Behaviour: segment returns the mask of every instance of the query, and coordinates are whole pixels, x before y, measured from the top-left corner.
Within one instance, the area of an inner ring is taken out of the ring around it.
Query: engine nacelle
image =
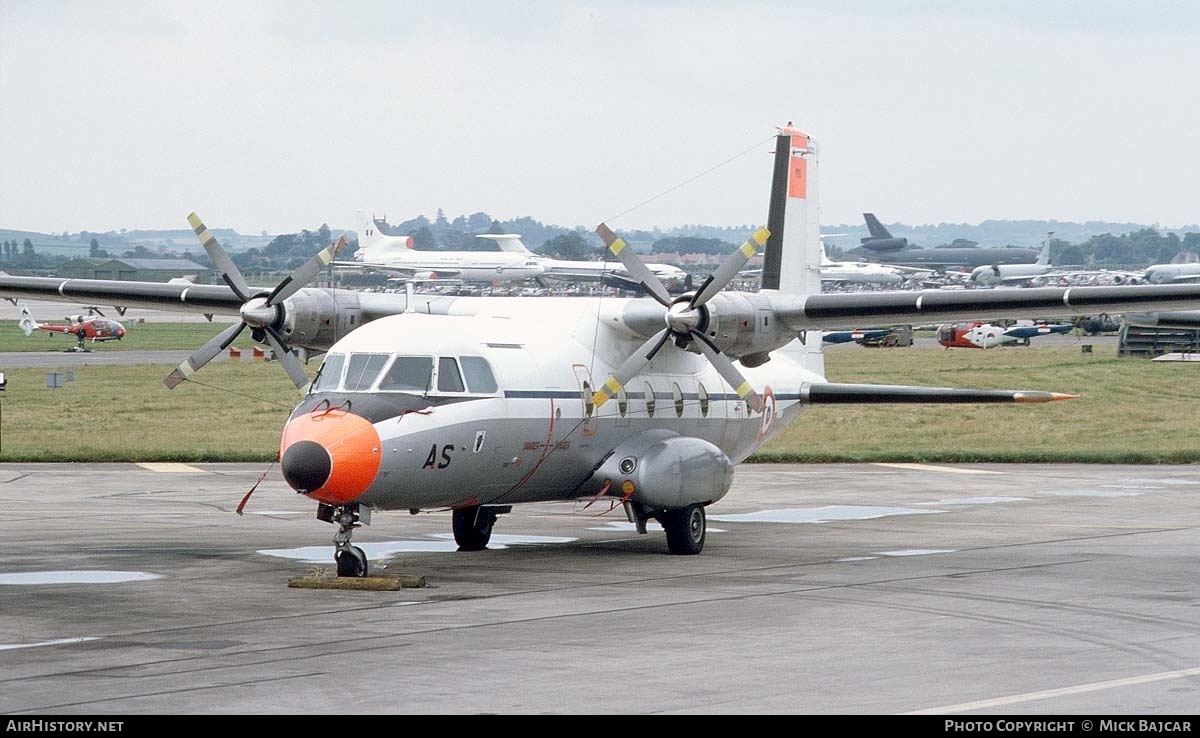
[[[623,497],[630,484],[633,490],[631,500],[653,509],[678,509],[694,503],[708,504],[720,499],[729,491],[733,476],[733,464],[719,448],[699,438],[679,436],[670,431],[654,430],[637,434],[618,445],[580,489],[582,496],[597,495],[607,483],[610,496]]]
[[[284,302],[280,330],[289,346],[306,348],[319,351],[326,350],[342,337],[361,324],[361,312],[357,293],[349,290],[332,290],[316,288],[304,288]]]

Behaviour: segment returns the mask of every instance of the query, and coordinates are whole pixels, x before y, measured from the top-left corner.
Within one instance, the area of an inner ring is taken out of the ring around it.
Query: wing
[[[29,299],[80,302],[87,304],[96,304],[214,314],[238,314],[243,301],[227,285],[203,285],[115,280],[72,279],[8,276],[0,276],[0,297],[12,299],[24,298]]]
[[[798,332],[811,329],[836,328],[849,324],[864,326],[883,326],[901,323],[921,324],[942,321],[1010,318],[1014,319],[1096,314],[1102,312],[1151,312],[1196,309],[1200,304],[1200,285],[1138,286],[1100,287],[1041,288],[995,291],[929,290],[910,292],[853,293],[808,295],[786,295],[766,293],[777,319],[791,330]]]

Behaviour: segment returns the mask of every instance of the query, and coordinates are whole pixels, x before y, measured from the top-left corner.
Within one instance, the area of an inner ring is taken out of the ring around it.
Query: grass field
[[[114,312],[104,311],[108,317],[122,322],[127,329],[127,336],[120,340],[105,341],[94,346],[86,344],[98,351],[156,350],[194,350],[227,327],[229,322],[199,323],[173,323],[149,322],[138,324],[123,320]],[[37,330],[27,337],[14,321],[0,322],[0,352],[61,351],[77,344],[75,337]],[[248,331],[244,331],[232,345],[248,350],[254,344]],[[64,325],[67,321],[51,316],[37,314],[35,306],[34,317],[42,323]]]
[[[1080,399],[1043,405],[915,406],[814,406],[753,459],[761,461],[918,461],[922,462],[1047,461],[1130,463],[1200,462],[1196,428],[1200,405],[1195,389],[1200,366],[1115,358],[1113,347],[1098,346],[1092,358],[1084,358],[1077,345],[972,350],[844,348],[827,353],[827,374],[831,381],[1049,390],[1081,394]],[[209,387],[188,382],[170,392],[160,383],[169,366],[77,367],[76,381],[57,391],[44,388],[45,369],[8,370],[8,390],[1,396],[0,461],[269,460],[276,456],[281,428],[299,395],[276,364],[263,362],[213,363],[197,377]],[[159,348],[194,348],[220,329],[215,326],[189,324]]]

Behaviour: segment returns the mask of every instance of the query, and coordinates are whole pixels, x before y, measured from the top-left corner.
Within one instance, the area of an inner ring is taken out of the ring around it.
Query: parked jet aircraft
[[[334,263],[338,266],[353,266],[368,267],[422,280],[450,279],[491,282],[495,284],[522,281],[539,277],[547,270],[523,248],[496,252],[490,251],[420,251],[413,249],[413,238],[382,235],[373,220],[360,211],[356,214],[359,245],[354,261]],[[502,241],[501,246],[509,245]]]
[[[100,342],[111,340],[119,340],[125,336],[126,330],[122,324],[114,320],[109,320],[102,315],[95,317],[79,315],[67,316],[68,325],[41,324],[34,320],[27,305],[21,303],[20,308],[20,318],[18,324],[27,337],[35,330],[72,335],[77,339],[77,345],[69,350],[82,352],[90,350],[84,347],[85,341]]]
[[[360,248],[352,262],[334,262],[338,266],[362,266],[395,273],[416,280],[454,279],[467,281],[514,282],[535,279],[542,283],[546,279],[598,280],[628,288],[637,288],[637,283],[631,280],[619,262],[552,259],[529,251],[518,234],[477,234],[477,238],[492,240],[500,247],[500,251],[418,251],[413,248],[413,238],[381,235],[373,218],[361,211],[356,214]],[[690,288],[690,279],[685,271],[672,265],[650,264],[651,270],[672,289],[679,290]]]
[[[979,348],[984,349],[1017,342],[1028,345],[1031,339],[1042,335],[1061,334],[1068,333],[1075,328],[1075,324],[1038,324],[1003,327],[979,321],[940,325],[937,330],[938,343],[948,348]]]
[[[1192,263],[1188,264],[1156,264],[1147,268],[1144,273],[1144,281],[1149,284],[1163,284],[1193,282],[1200,280],[1200,264]]]
[[[486,547],[496,517],[520,502],[606,498],[621,505],[640,532],[653,517],[663,524],[671,553],[696,554],[705,546],[706,506],[718,501],[730,488],[733,466],[797,419],[807,404],[930,402],[1045,402],[1068,397],[1050,392],[828,383],[816,330],[847,325],[919,324],[986,314],[1002,318],[1113,310],[1168,310],[1200,307],[1200,285],[819,295],[818,289],[817,145],[805,132],[786,127],[777,139],[767,228],[759,231],[694,292],[674,299],[616,235],[603,225],[597,231],[651,298],[456,298],[365,293],[304,287],[334,257],[327,248],[272,289],[252,288],[196,216],[189,219],[228,286],[181,285],[0,276],[0,294],[237,314],[242,320],[204,345],[167,378],[169,386],[185,380],[245,328],[272,345],[298,387],[308,380],[288,346],[328,351],[324,363],[285,427],[280,447],[283,476],[293,488],[317,502],[318,518],[336,523],[335,558],[340,575],[365,575],[368,561],[350,536],[376,510],[453,509],[453,530],[461,549]],[[765,244],[764,290],[751,294],[723,290],[745,262]]]
[[[1002,284],[1019,283],[1027,283],[1035,278],[1049,275],[1053,269],[1050,263],[1050,248],[1054,232],[1050,232],[1047,236],[1035,264],[1002,264],[998,263],[975,267],[969,276],[969,284],[974,287],[993,286]]]
[[[943,269],[959,267],[971,268],[996,264],[1028,264],[1036,261],[1038,254],[1029,249],[1007,248],[952,247],[936,248],[922,248],[911,246],[905,238],[894,237],[872,213],[863,213],[871,236],[861,239],[862,254],[867,258],[886,264]]]

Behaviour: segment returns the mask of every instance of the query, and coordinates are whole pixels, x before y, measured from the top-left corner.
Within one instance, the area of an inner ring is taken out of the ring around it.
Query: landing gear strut
[[[340,527],[334,536],[335,550],[334,556],[338,577],[367,577],[368,563],[365,553],[361,548],[351,545],[352,531],[359,526],[360,510],[358,503],[341,506],[326,505],[322,503],[319,507],[317,517],[322,520],[336,524]],[[369,515],[367,515],[363,523],[369,522]]]
[[[453,534],[460,551],[475,551],[484,550],[489,542],[493,527],[499,515],[511,511],[511,506],[493,506],[483,507],[478,504],[453,510]]]

